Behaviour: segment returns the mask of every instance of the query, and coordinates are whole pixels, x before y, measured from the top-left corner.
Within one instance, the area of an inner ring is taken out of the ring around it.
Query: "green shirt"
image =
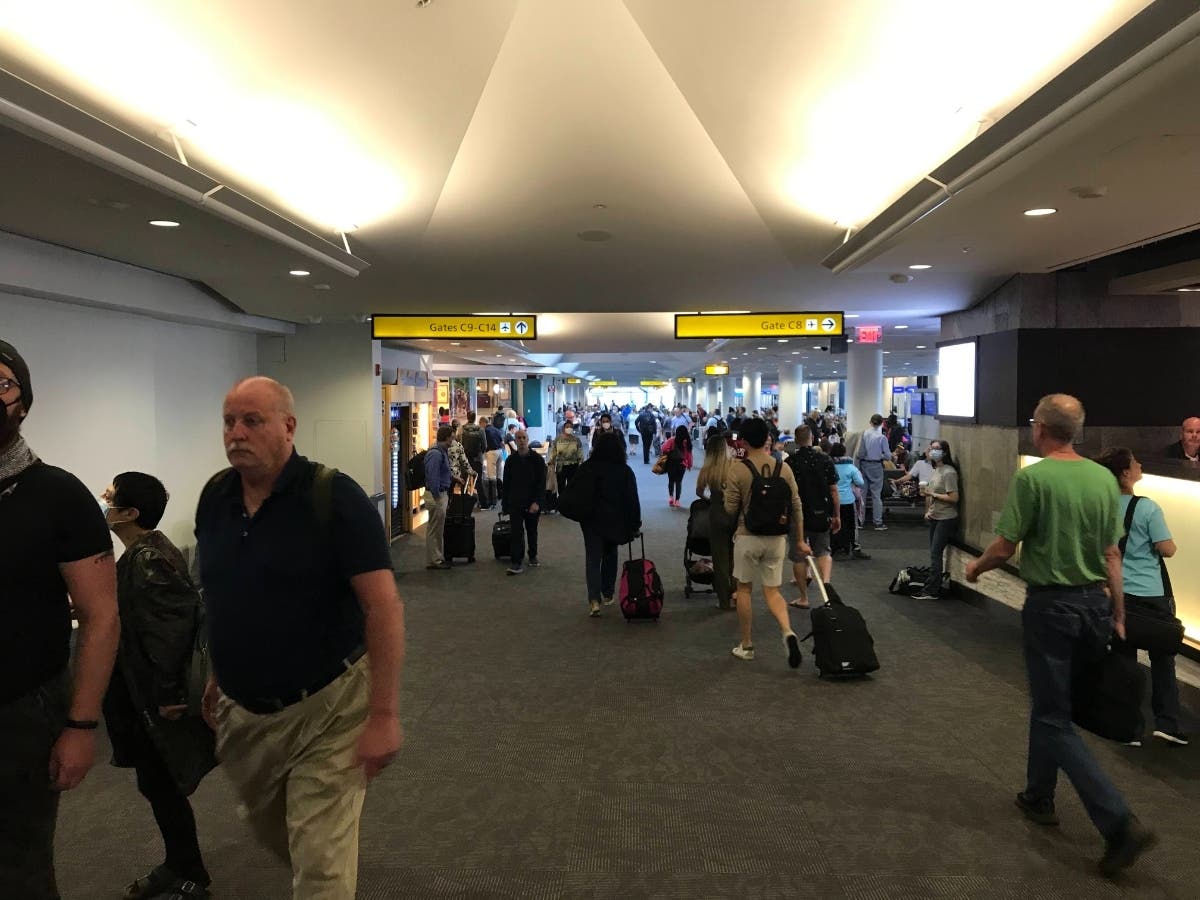
[[[1021,542],[1020,575],[1030,585],[1081,585],[1107,581],[1104,550],[1118,543],[1123,534],[1123,523],[1118,513],[1119,493],[1117,481],[1109,470],[1089,460],[1044,459],[1016,473],[996,528],[996,534],[1015,543]]]

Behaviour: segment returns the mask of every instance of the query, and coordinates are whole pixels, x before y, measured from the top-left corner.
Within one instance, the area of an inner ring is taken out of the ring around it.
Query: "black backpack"
[[[820,532],[828,531],[830,527],[831,507],[830,485],[827,478],[827,470],[824,464],[826,458],[810,448],[799,448],[797,452],[789,455],[787,461],[794,474],[803,507],[805,531]]]
[[[776,459],[773,473],[769,476],[762,474],[749,459],[742,459],[743,463],[751,470],[753,479],[750,491],[750,497],[744,520],[747,530],[755,535],[788,535],[792,510],[792,488],[781,476],[783,462]]]
[[[478,425],[468,424],[462,428],[461,442],[468,459],[477,459],[485,454],[486,447],[486,440],[483,430]]]
[[[405,485],[407,490],[415,490],[424,488],[426,484],[425,467],[425,461],[428,450],[422,450],[411,457],[406,466],[405,473]]]

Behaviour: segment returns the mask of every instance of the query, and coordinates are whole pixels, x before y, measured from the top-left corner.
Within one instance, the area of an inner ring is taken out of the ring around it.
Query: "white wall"
[[[369,495],[382,491],[382,454],[383,440],[382,377],[375,375],[375,364],[381,361],[379,342],[372,340],[369,324],[323,324],[298,326],[292,336],[260,336],[258,347],[259,373],[277,379],[291,389],[296,400],[297,420],[296,448],[302,455],[336,468],[355,479]]]
[[[100,493],[120,471],[148,471],[163,481],[172,496],[160,527],[179,546],[191,545],[195,502],[206,479],[227,465],[222,446],[221,408],[223,396],[236,379],[256,372],[255,335],[250,332],[168,322],[146,316],[0,292],[0,337],[16,346],[29,364],[34,391],[33,408],[22,430],[31,446],[45,461],[73,472],[92,492]],[[104,275],[109,288],[118,275],[104,260],[93,260],[94,275]]]

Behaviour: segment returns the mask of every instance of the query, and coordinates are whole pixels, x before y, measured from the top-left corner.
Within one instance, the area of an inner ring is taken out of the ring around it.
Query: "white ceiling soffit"
[[[1132,18],[942,164],[930,170],[928,175],[845,241],[821,262],[835,273],[845,272],[871,260],[909,227],[931,214],[940,215],[956,196],[1102,99],[1200,35],[1200,11],[1195,3],[1158,0]]]

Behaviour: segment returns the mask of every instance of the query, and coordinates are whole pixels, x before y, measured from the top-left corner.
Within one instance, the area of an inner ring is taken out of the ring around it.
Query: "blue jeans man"
[[[1121,794],[1103,771],[1073,727],[1071,685],[1073,666],[1078,660],[1103,653],[1112,632],[1111,600],[1099,586],[1064,590],[1030,590],[1022,612],[1024,651],[1031,697],[1026,796],[1032,802],[1053,800],[1060,768],[1077,791],[1093,823],[1106,839],[1116,839],[1127,825],[1132,813]]]

